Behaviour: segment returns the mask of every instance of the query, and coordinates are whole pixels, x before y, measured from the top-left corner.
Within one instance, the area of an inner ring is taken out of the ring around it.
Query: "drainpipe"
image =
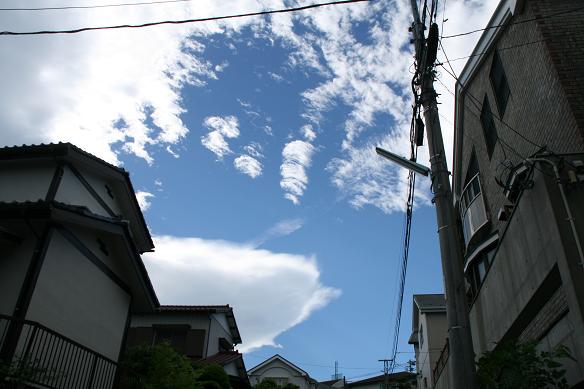
[[[546,163],[550,164],[553,168],[557,183],[562,199],[567,216],[567,220],[569,221],[572,232],[580,259],[580,266],[584,266],[584,252],[582,246],[580,242],[575,223],[564,189],[563,185],[561,181],[561,177],[556,163],[548,159],[544,158],[528,158],[527,161],[532,162],[537,162]]]

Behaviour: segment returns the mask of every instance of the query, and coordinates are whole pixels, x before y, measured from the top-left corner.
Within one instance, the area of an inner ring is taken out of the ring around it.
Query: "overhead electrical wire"
[[[171,3],[176,3],[191,2],[195,0],[159,0],[157,1],[140,2],[130,3],[100,4],[95,5],[79,6],[72,6],[50,7],[26,8],[27,7],[19,8],[0,8],[0,11],[42,11],[65,10],[88,9],[106,8],[119,7],[134,6],[155,5]]]
[[[504,51],[522,47],[544,42],[546,40],[540,39],[542,40],[537,40],[504,47],[498,48],[497,47],[497,51]],[[459,57],[445,61],[441,63],[436,64],[440,65],[443,63],[450,63],[466,59],[484,55],[490,53],[489,49],[484,51],[479,53],[472,54],[467,56]]]
[[[473,30],[466,32],[451,35],[443,36],[442,39],[447,39],[464,36],[492,29],[495,29],[506,26],[526,23],[550,18],[584,10],[584,7],[576,7],[576,8],[547,15],[530,18],[509,23],[503,23],[496,25],[490,26],[480,29]]]
[[[526,142],[538,148],[543,148],[541,145],[535,142],[528,138],[528,137],[512,127],[501,118],[493,113],[490,114],[507,128],[513,132]],[[452,72],[452,73],[442,65],[441,65],[444,70],[453,77],[456,81],[460,83],[459,79],[450,62],[441,40],[440,39],[439,43],[443,53]],[[481,110],[479,106],[480,102],[468,89],[465,93],[473,100],[474,100],[474,104],[480,112]],[[464,88],[464,85],[460,85]]]
[[[140,28],[164,25],[175,25],[195,23],[239,18],[257,16],[295,12],[327,6],[340,5],[371,1],[369,0],[339,0],[323,3],[318,3],[297,7],[271,10],[211,17],[179,20],[170,20],[137,24],[128,24],[107,26],[91,27],[85,27],[67,30],[52,30],[30,31],[21,32],[9,31],[1,31],[0,35],[7,36],[47,35],[60,34],[72,34],[90,31],[107,30],[134,28]]]

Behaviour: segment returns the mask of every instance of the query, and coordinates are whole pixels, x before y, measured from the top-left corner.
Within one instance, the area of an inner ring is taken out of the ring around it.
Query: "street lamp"
[[[379,147],[376,147],[376,153],[386,158],[395,162],[401,166],[416,173],[421,174],[427,177],[431,171],[430,168],[408,159],[383,149]]]

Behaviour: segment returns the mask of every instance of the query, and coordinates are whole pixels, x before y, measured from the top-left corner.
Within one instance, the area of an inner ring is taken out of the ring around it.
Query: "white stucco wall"
[[[214,314],[202,313],[180,313],[176,313],[161,315],[153,315],[147,314],[133,315],[131,321],[130,327],[148,327],[165,324],[170,325],[189,325],[191,329],[199,329],[205,331],[205,340],[203,350],[203,358],[216,354],[219,350],[219,338],[225,338],[232,344],[232,339],[228,329],[225,314],[220,313]]]
[[[122,214],[119,204],[122,194],[117,193],[117,186],[110,180],[105,177],[96,175],[96,174],[78,166],[78,170],[81,174],[88,182],[110,208],[117,214]],[[114,196],[113,200],[107,192],[106,185],[110,188]]]
[[[432,388],[433,370],[438,359],[445,344],[447,335],[447,321],[445,313],[420,313],[419,320],[418,334],[423,330],[423,343],[419,340],[419,355],[417,363],[417,370],[420,375],[418,381],[421,388]],[[424,385],[424,377],[426,380],[427,386]]]
[[[351,389],[382,389],[383,387],[383,383],[372,383],[368,384],[364,384],[360,385],[361,384],[355,385],[351,385]]]
[[[419,359],[417,363],[417,369],[420,376],[419,380],[421,388],[432,387],[432,378],[431,372],[432,368],[431,366],[432,364],[429,351],[428,333],[428,323],[426,319],[426,315],[420,314],[419,318],[419,322],[418,331],[419,337],[418,341],[419,347]],[[419,336],[421,332],[423,335]],[[424,384],[426,381],[426,385]]]
[[[207,356],[211,356],[219,352],[219,338],[224,338],[231,344],[233,344],[232,338],[228,328],[227,321],[224,314],[211,314],[211,328],[209,334],[209,344],[207,352]]]
[[[239,377],[239,371],[238,373],[237,367],[235,362],[232,362],[228,364],[224,366],[223,365],[224,370],[228,375],[237,377],[238,375]]]
[[[29,163],[15,164],[8,166],[3,165],[0,171],[0,201],[5,202],[20,201],[18,202],[44,200],[50,186],[56,167],[54,163],[44,161],[43,167]]]
[[[65,239],[56,230],[51,240],[31,301],[27,315],[27,319],[36,321],[98,352],[115,361],[117,360],[123,337],[130,300],[130,296],[125,292]]]
[[[11,316],[13,313],[30,261],[32,257],[34,248],[36,244],[36,240],[31,232],[20,245],[16,246],[0,243],[0,313]]]
[[[287,383],[291,383],[297,385],[301,389],[310,389],[314,386],[309,381],[307,377],[303,376],[297,371],[285,363],[279,360],[275,360],[267,365],[255,371],[249,375],[250,382],[252,386],[260,382],[264,379],[269,378],[273,379],[281,384],[285,384],[280,379],[287,379]]]
[[[74,174],[69,167],[65,166],[62,178],[57,192],[55,198],[56,201],[62,202],[70,205],[85,206],[91,211],[96,214],[109,217],[108,213],[90,193]]]

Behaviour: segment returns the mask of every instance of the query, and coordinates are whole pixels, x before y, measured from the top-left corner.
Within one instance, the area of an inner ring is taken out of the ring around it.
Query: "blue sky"
[[[232,304],[244,341],[241,346],[248,369],[278,352],[319,379],[330,379],[336,359],[348,379],[379,373],[382,366],[376,360],[390,356],[403,232],[406,173],[375,155],[374,146],[379,145],[405,155],[408,149],[411,50],[407,28],[410,22],[409,0],[398,0],[329,7],[302,13],[215,23],[54,36],[1,38],[3,86],[0,107],[3,145],[68,141],[129,170],[156,245],[156,252],[143,257],[162,304]],[[21,31],[182,19],[297,6],[307,2],[198,1],[175,4],[28,13],[0,13],[4,30]],[[411,330],[411,301],[413,293],[439,293],[442,289],[434,210],[430,205],[428,181],[419,179],[397,362],[401,364],[414,356],[406,342]],[[484,25],[497,2],[450,0],[446,6],[446,33],[466,31]],[[450,58],[469,55],[477,36],[444,42]],[[440,88],[447,149],[451,151],[452,96]],[[72,4],[64,0],[51,2],[52,7]],[[427,150],[422,146],[419,156],[426,162]],[[453,91],[451,79],[438,75]],[[465,61],[453,63],[458,71]]]

